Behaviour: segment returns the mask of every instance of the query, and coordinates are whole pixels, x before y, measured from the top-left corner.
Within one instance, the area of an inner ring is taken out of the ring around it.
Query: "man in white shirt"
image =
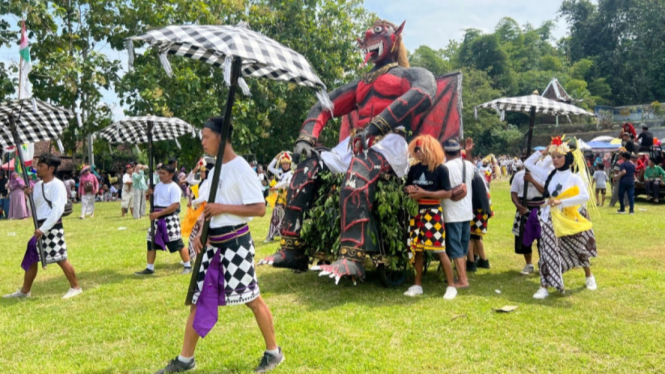
[[[132,189],[133,182],[132,178],[133,168],[131,164],[127,164],[126,167],[126,171],[122,179],[122,197],[121,202],[122,216],[124,217],[129,208],[133,216],[134,210],[134,195]]]
[[[160,183],[155,186],[154,193],[154,206],[153,211],[150,215],[151,225],[154,225],[155,235],[155,244],[152,243],[152,235],[150,227],[147,233],[147,265],[145,270],[134,273],[137,275],[150,275],[154,274],[154,264],[156,257],[156,250],[163,250],[172,253],[179,252],[183,262],[184,268],[181,274],[188,274],[192,272],[189,253],[182,240],[180,222],[178,214],[176,213],[180,206],[181,194],[181,188],[172,180],[175,170],[172,165],[165,164],[160,167],[159,172]]]
[[[461,145],[455,139],[449,139],[444,144],[444,151],[446,159],[445,165],[448,169],[450,184],[454,192],[457,186],[463,185],[462,189],[465,190],[464,197],[457,201],[453,201],[453,198],[443,200],[442,204],[445,222],[446,242],[446,251],[449,257],[455,264],[458,274],[458,281],[454,286],[458,288],[469,288],[466,270],[466,260],[470,238],[470,222],[474,217],[472,199],[472,181],[475,168],[472,163],[461,158]]]
[[[218,305],[247,305],[253,312],[266,344],[266,350],[260,363],[255,372],[266,372],[278,366],[285,358],[276,343],[272,315],[268,307],[260,295],[255,269],[254,258],[255,253],[253,241],[247,224],[253,217],[265,215],[265,205],[259,181],[251,167],[242,157],[236,155],[231,144],[232,132],[231,128],[222,159],[222,166],[218,185],[209,187],[217,189],[214,202],[206,205],[204,212],[205,218],[210,220],[210,228],[207,244],[202,245],[200,235],[195,238],[195,248],[202,258],[201,267],[196,276],[197,281],[189,316],[186,326],[183,345],[180,355],[170,361],[168,365],[156,373],[171,373],[188,371],[195,367],[194,355],[198,339],[207,335],[218,319]],[[223,119],[218,116],[207,121],[202,132],[202,145],[206,154],[217,154],[221,141],[221,127]],[[200,193],[208,199],[210,192],[206,189]],[[209,174],[214,175],[214,167]]]
[[[21,289],[2,297],[7,298],[22,298],[31,296],[30,290],[38,271],[39,258],[37,248],[43,252],[46,264],[58,263],[70,283],[70,288],[62,299],[67,299],[81,294],[82,290],[76,277],[74,268],[67,259],[67,248],[63,226],[61,220],[67,201],[67,193],[64,183],[54,176],[61,163],[60,157],[50,154],[42,154],[37,165],[37,175],[40,179],[33,188],[24,188],[26,194],[33,193],[39,228],[34,231],[33,238],[29,244],[22,265],[25,272],[23,285]]]

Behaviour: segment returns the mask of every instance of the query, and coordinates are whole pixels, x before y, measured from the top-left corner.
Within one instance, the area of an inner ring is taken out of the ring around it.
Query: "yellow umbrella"
[[[618,138],[613,138],[610,143],[610,144],[614,145],[621,144],[622,142],[622,140]]]

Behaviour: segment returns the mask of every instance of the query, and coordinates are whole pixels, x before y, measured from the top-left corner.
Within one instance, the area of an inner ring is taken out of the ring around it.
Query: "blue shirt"
[[[625,161],[621,164],[620,168],[620,172],[621,171],[625,170],[626,172],[620,179],[620,183],[623,184],[630,185],[634,185],[634,183],[635,165],[631,162],[627,161]]]

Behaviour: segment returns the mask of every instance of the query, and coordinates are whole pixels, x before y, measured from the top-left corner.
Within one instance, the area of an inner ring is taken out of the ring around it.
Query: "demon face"
[[[364,65],[370,60],[375,64],[388,60],[392,61],[396,60],[396,52],[399,46],[401,39],[401,33],[405,25],[405,21],[398,27],[387,21],[381,20],[377,20],[371,28],[367,30],[363,40],[357,39],[359,46],[365,53]]]

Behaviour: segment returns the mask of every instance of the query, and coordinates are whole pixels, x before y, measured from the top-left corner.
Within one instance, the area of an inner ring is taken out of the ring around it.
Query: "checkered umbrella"
[[[149,116],[142,117],[130,117],[114,123],[97,133],[98,136],[112,143],[148,143],[149,161],[149,176],[150,186],[154,191],[152,145],[153,141],[174,140],[180,149],[177,138],[190,133],[194,138],[199,131],[188,123],[178,118],[173,118]],[[152,249],[154,249],[155,239],[155,226],[153,221],[151,221],[150,232]],[[150,212],[154,212],[154,195],[150,193]]]
[[[137,144],[149,142],[148,131],[149,122],[151,126],[152,141],[175,140],[183,135],[190,134],[195,137],[198,133],[198,130],[188,123],[178,118],[172,118],[147,116],[141,117],[130,117],[114,123],[97,133],[98,136],[112,143],[132,143]]]
[[[554,115],[571,115],[594,116],[596,115],[576,106],[557,101],[551,100],[535,94],[525,96],[510,98],[502,98],[481,104],[475,107],[475,116],[477,119],[477,112],[478,108],[483,108],[494,109],[500,113],[502,121],[504,119],[506,111],[530,113],[534,108],[536,113],[540,113]]]
[[[64,130],[69,124],[69,120],[75,117],[76,114],[66,109],[60,108],[34,98],[34,103],[29,99],[7,101],[0,104],[0,142],[5,146],[10,146],[15,145],[14,138],[10,128],[11,126],[9,117],[12,116],[15,124],[19,139],[21,143],[33,143],[38,141],[55,140],[59,138]]]
[[[241,73],[237,83],[247,96],[250,92],[242,77],[255,77],[286,81],[309,87],[321,89],[318,94],[319,99],[325,108],[332,108],[332,104],[328,99],[325,86],[304,56],[272,39],[250,29],[246,23],[242,23],[237,26],[208,26],[202,25],[172,26],[150,31],[145,34],[129,38],[127,43],[130,67],[133,62],[133,41],[146,42],[160,51],[160,60],[168,75],[172,73],[166,54],[173,54],[200,60],[212,65],[224,68],[226,84],[230,84],[230,69],[233,56],[242,59]]]

